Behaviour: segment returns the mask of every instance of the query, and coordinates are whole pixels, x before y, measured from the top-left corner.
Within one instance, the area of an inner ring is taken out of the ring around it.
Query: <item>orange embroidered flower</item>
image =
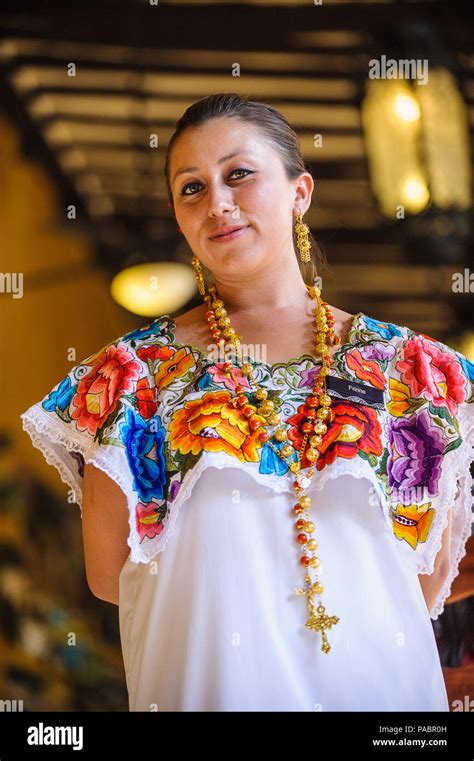
[[[158,392],[165,388],[176,379],[185,375],[188,371],[194,365],[196,360],[188,347],[181,347],[177,350],[172,347],[160,347],[167,350],[167,355],[162,358],[154,375],[155,383]]]
[[[376,388],[383,390],[386,384],[386,380],[376,361],[364,359],[358,349],[354,349],[346,353],[345,360],[348,368],[354,371],[356,377],[362,381],[366,381]]]
[[[353,458],[361,451],[368,455],[380,455],[383,449],[381,438],[382,429],[375,410],[365,406],[343,402],[333,403],[331,407],[334,413],[334,421],[328,425],[328,429],[319,448],[320,454],[316,464],[318,470],[331,463],[338,457],[349,459]],[[304,433],[299,429],[307,409],[305,404],[299,406],[297,414],[291,417],[286,421],[293,426],[288,432],[288,437],[295,447],[300,450]],[[301,468],[309,467],[310,463],[305,456],[301,459]]]
[[[392,507],[391,514],[393,525],[393,530],[396,537],[401,540],[405,540],[413,549],[416,549],[418,543],[426,542],[427,537],[436,511],[430,507],[431,501],[419,506],[415,504],[405,506],[399,503],[394,511]]]
[[[169,446],[185,455],[189,453],[196,455],[203,451],[216,452],[223,451],[237,458],[242,462],[247,461],[255,462],[259,460],[257,451],[262,445],[258,437],[258,431],[251,432],[247,419],[240,409],[229,403],[231,395],[228,391],[206,392],[201,398],[188,401],[172,415],[169,426]],[[257,417],[264,423],[264,417]]]
[[[133,390],[135,382],[139,376],[141,369],[140,363],[133,359],[134,355],[123,346],[110,345],[99,356],[90,373],[79,381],[76,393],[72,401],[73,411],[70,416],[77,421],[77,427],[79,431],[87,431],[94,436],[107,418],[116,408],[119,398],[125,393]]]

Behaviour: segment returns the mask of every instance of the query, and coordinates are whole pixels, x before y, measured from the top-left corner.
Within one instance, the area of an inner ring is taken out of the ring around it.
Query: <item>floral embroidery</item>
[[[77,430],[82,431],[87,431],[94,436],[103,425],[106,420],[118,407],[119,398],[126,392],[133,390],[134,382],[138,379],[141,368],[140,363],[133,359],[133,354],[128,351],[125,346],[110,346],[101,353],[88,374],[79,381],[72,402],[71,418],[77,421]]]
[[[160,534],[164,528],[162,520],[166,511],[166,506],[158,506],[156,502],[152,502],[145,504],[138,502],[136,510],[136,526],[141,542],[144,537],[151,539]]]
[[[357,348],[347,352],[346,359],[347,367],[354,372],[356,378],[363,382],[367,382],[376,388],[384,390],[386,384],[386,380],[379,367],[376,361],[365,359]]]
[[[163,451],[165,432],[159,417],[155,417],[151,424],[145,421],[131,409],[128,406],[125,410],[125,421],[120,428],[120,434],[125,446],[128,463],[133,477],[134,487],[141,500],[161,499],[164,495],[165,477],[165,461]]]
[[[349,402],[333,402],[331,407],[336,417],[322,438],[322,442],[320,446],[320,456],[316,463],[318,471],[332,463],[338,457],[350,459],[361,453],[367,456],[374,455],[380,455],[382,451],[382,445],[380,437],[382,429],[375,411],[366,406],[353,404]],[[297,414],[291,417],[287,422],[293,426],[288,433],[288,437],[293,443],[296,448],[300,448],[304,434],[298,426],[304,421],[306,405],[300,405]],[[302,468],[309,467],[310,463],[304,455],[301,459]]]
[[[389,448],[389,453],[387,465],[388,483],[390,487],[394,486],[398,489],[406,489],[410,487],[426,487],[430,495],[435,495],[438,481],[441,474],[442,460],[447,443],[442,428],[432,424],[428,410],[424,409],[420,414],[406,418],[400,418],[393,422],[388,430]]]
[[[395,535],[398,539],[406,541],[415,550],[419,542],[426,542],[429,530],[435,514],[435,510],[430,507],[431,503],[427,503],[419,506],[413,504],[408,506],[398,505],[396,509],[391,511],[393,523],[393,530]]]
[[[249,422],[241,410],[230,404],[231,394],[225,390],[221,392],[207,392],[201,398],[185,402],[184,407],[174,412],[169,425],[169,443],[172,450],[177,450],[183,455],[197,455],[204,451],[213,452],[224,451],[242,461],[258,461],[257,451],[261,446],[257,431],[251,432],[249,428]],[[259,421],[264,422],[264,417],[258,416]]]
[[[367,316],[364,316],[365,323],[368,329],[373,332],[378,333],[385,339],[390,340],[394,336],[401,336],[402,334],[399,328],[395,325],[391,323],[377,321]]]
[[[403,348],[403,359],[397,363],[397,368],[400,372],[402,382],[408,385],[411,395],[416,398],[421,396],[432,401],[437,407],[446,407],[452,416],[457,412],[458,406],[466,397],[465,380],[462,366],[454,353],[445,352],[434,344],[420,336],[415,336],[406,342]]]
[[[115,340],[74,368],[41,403],[41,409],[100,444],[121,449],[129,466],[133,491],[136,495],[135,528],[141,544],[164,532],[170,510],[185,478],[204,453],[223,453],[241,463],[256,463],[260,473],[285,477],[289,466],[257,434],[240,408],[230,404],[237,382],[223,373],[223,363],[211,361],[197,348],[174,341],[174,321],[167,314],[144,327]],[[466,357],[425,335],[357,313],[345,345],[337,350],[330,372],[342,379],[357,381],[384,392],[385,410],[336,398],[333,402],[334,421],[322,438],[321,453],[316,465],[319,472],[340,460],[364,459],[373,470],[382,491],[388,498],[393,534],[416,551],[418,544],[426,542],[436,511],[431,502],[436,499],[445,455],[463,443],[457,417],[461,403],[473,403],[474,365]],[[319,372],[320,361],[305,354],[287,363],[257,363],[254,372],[265,387],[290,441],[297,447],[301,444],[305,399]],[[248,406],[255,411],[260,403],[246,377],[237,366],[236,380],[247,389]],[[84,457],[77,445],[70,453],[80,477],[83,473]],[[311,465],[304,456],[301,467]],[[273,441],[278,449],[285,443]]]

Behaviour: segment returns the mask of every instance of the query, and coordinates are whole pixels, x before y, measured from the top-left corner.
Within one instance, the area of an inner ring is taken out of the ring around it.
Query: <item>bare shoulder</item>
[[[205,314],[207,307],[205,304],[201,304],[196,307],[185,312],[178,316],[173,318],[176,323],[176,325],[183,329],[191,325],[197,324],[205,318]]]
[[[202,304],[178,316],[173,318],[176,326],[175,335],[175,339],[180,343],[191,343],[202,346],[208,344],[210,340],[209,330],[205,315],[207,308],[207,304]]]

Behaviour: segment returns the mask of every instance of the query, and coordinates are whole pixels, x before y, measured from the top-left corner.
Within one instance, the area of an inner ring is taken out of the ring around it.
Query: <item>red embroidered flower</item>
[[[372,360],[364,359],[358,349],[354,349],[346,353],[345,357],[345,361],[349,369],[353,370],[357,378],[364,382],[368,382],[375,388],[383,390],[386,385],[386,379],[381,371],[377,362]]]
[[[157,344],[146,346],[144,346],[137,350],[136,354],[141,360],[145,362],[148,360],[166,360],[173,356],[175,349],[168,346],[164,346]]]
[[[408,385],[412,397],[423,397],[432,401],[436,407],[446,407],[451,415],[455,415],[458,409],[458,405],[463,402],[466,396],[466,380],[460,363],[454,354],[443,350],[439,346],[428,341],[418,334],[408,340],[403,346],[402,359],[396,364],[396,368],[400,373],[402,382]]]
[[[156,387],[150,388],[147,378],[143,378],[138,381],[136,388],[136,396],[139,413],[146,421],[155,414],[158,406],[156,399]]]
[[[365,406],[342,402],[334,403],[334,400],[331,406],[335,416],[333,422],[329,424],[327,432],[323,435],[322,442],[319,448],[320,454],[316,464],[318,470],[331,463],[338,457],[350,459],[356,456],[359,450],[368,455],[381,455],[383,448],[381,440],[382,429],[375,410]],[[288,437],[297,449],[301,447],[303,436],[300,426],[305,416],[306,405],[299,405],[297,414],[289,418],[287,422],[294,426],[288,431]],[[305,456],[301,460],[301,468],[309,467],[310,463]]]
[[[87,431],[94,436],[107,418],[116,408],[118,400],[125,392],[132,391],[141,369],[140,363],[133,359],[133,355],[123,346],[110,345],[105,349],[93,366],[91,372],[85,377],[79,381],[76,393],[72,401],[73,410],[71,417],[77,421],[77,427],[79,431]]]
[[[146,504],[138,502],[136,509],[136,526],[140,539],[140,543],[146,536],[149,540],[162,533],[164,527],[162,522],[163,512],[163,508],[161,508],[154,502],[150,502]]]

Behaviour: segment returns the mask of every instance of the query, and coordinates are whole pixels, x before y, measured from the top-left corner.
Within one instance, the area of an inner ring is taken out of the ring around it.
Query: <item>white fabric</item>
[[[146,564],[132,562],[129,555],[120,575],[119,622],[131,711],[449,711],[449,706],[433,628],[416,572],[402,558],[369,479],[346,474],[323,480],[316,472],[310,490],[313,500],[310,510],[322,565],[323,599],[327,612],[341,619],[327,634],[331,649],[329,653],[321,652],[321,635],[305,626],[308,612],[306,598],[293,593],[296,587],[304,586],[304,570],[299,564],[300,549],[295,540],[293,491],[277,491],[257,481],[241,467],[205,468],[182,504],[166,548]]]

